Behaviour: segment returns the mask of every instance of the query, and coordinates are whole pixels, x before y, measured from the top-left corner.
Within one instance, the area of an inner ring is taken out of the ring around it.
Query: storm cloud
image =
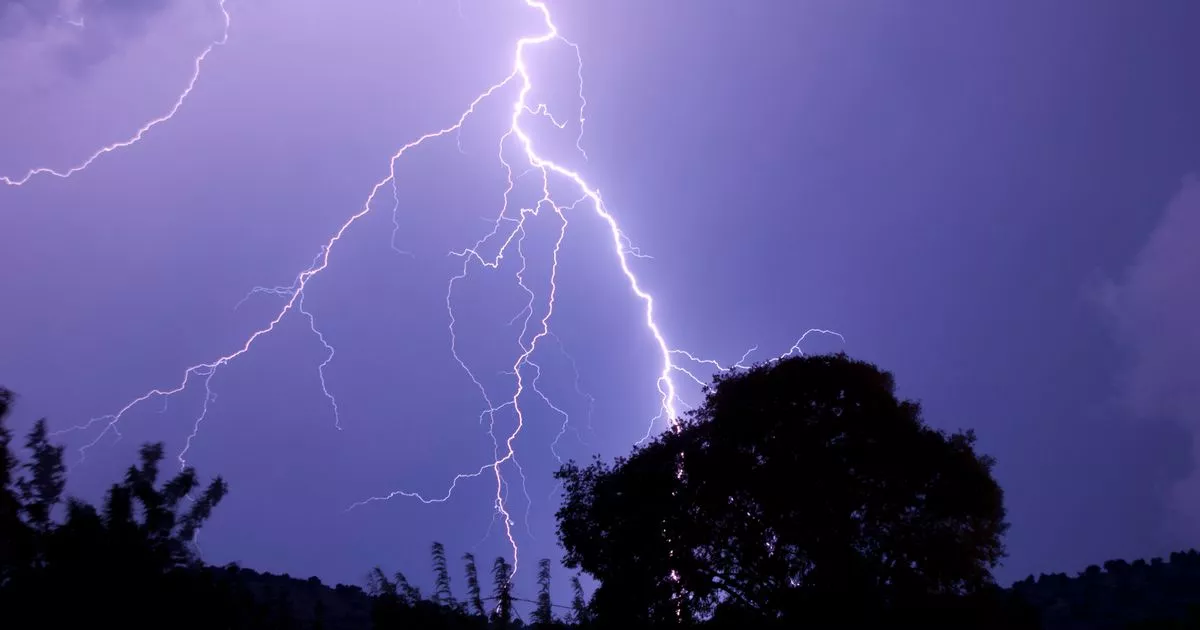
[[[0,0],[0,38],[12,38],[32,30],[43,28],[59,19],[66,4],[66,0]]]
[[[153,18],[171,6],[174,0],[0,0],[0,39],[41,47],[68,73],[81,74],[118,51],[127,43],[144,34]]]
[[[1121,339],[1129,354],[1125,398],[1131,413],[1148,427],[1166,422],[1178,425],[1187,431],[1188,436],[1178,435],[1174,445],[1175,456],[1164,462],[1164,490],[1168,495],[1176,527],[1186,530],[1188,524],[1200,522],[1200,477],[1194,466],[1196,459],[1196,436],[1200,429],[1200,370],[1196,367],[1200,349],[1200,220],[1200,178],[1193,175],[1187,177],[1138,254],[1119,280],[1109,288],[1108,303]]]

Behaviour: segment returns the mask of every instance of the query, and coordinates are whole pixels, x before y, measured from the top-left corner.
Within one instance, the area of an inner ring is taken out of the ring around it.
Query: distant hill
[[[1124,560],[1111,560],[1100,566],[1093,564],[1073,578],[1065,574],[1044,574],[1035,579],[1032,575],[1010,587],[1013,593],[1039,610],[1044,628],[1051,630],[1136,628],[1200,628],[1200,553],[1194,549],[1170,554],[1169,559],[1154,558],[1149,561],[1140,559],[1130,563]]]
[[[262,627],[289,627],[297,629],[320,628],[324,630],[366,630],[371,628],[371,615],[372,599],[358,586],[339,584],[332,587],[324,584],[316,576],[301,580],[287,574],[277,575],[229,565],[224,567],[206,567],[201,570],[209,573],[214,580],[228,585],[253,599],[253,608]]]

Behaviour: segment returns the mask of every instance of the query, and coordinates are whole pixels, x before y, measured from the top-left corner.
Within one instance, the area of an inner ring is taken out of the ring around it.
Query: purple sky
[[[1200,423],[1195,354],[1200,351],[1200,179],[1200,92],[1200,5],[1189,1],[654,2],[552,2],[557,26],[582,50],[586,103],[582,156],[575,149],[580,105],[574,51],[562,43],[530,50],[531,104],[544,102],[565,128],[533,115],[524,120],[545,156],[584,173],[645,259],[628,259],[655,301],[656,317],[670,345],[730,364],[755,344],[759,360],[783,352],[809,327],[835,328],[847,339],[814,338],[805,351],[844,350],[895,371],[903,395],[921,400],[933,426],[977,429],[982,450],[997,456],[1013,525],[1002,581],[1042,571],[1073,571],[1113,557],[1148,556],[1195,544],[1199,485],[1191,440]],[[410,140],[452,124],[476,95],[511,72],[515,39],[542,32],[537,13],[516,0],[405,1],[229,0],[230,40],[207,58],[196,88],[174,118],[70,178],[36,177],[22,187],[1,186],[0,382],[20,393],[19,430],[44,414],[59,429],[117,410],[147,391],[177,386],[186,368],[234,352],[288,300],[259,294],[234,308],[253,286],[289,285],[388,172],[388,157]],[[506,175],[496,155],[516,90],[506,88],[484,103],[463,128],[396,161],[398,214],[390,185],[336,246],[327,268],[306,287],[304,304],[335,353],[324,374],[340,410],[341,432],[318,378],[327,351],[297,310],[212,378],[209,411],[187,456],[203,475],[223,474],[233,490],[200,538],[208,560],[357,584],[375,563],[426,581],[430,540],[489,559],[508,550],[500,522],[492,522],[495,487],[487,477],[461,481],[452,501],[428,506],[403,496],[345,511],[355,501],[401,489],[436,495],[492,458],[480,393],[451,354],[445,294],[464,263],[452,255],[487,235],[502,203]],[[37,166],[66,169],[169,109],[190,76],[194,56],[222,33],[216,2],[63,0],[59,3],[0,0],[0,175],[18,176]],[[660,355],[614,252],[609,227],[582,204],[567,214],[552,329],[535,354],[542,389],[572,422],[556,448],[563,457],[624,454],[656,414]],[[512,249],[498,271],[474,267],[453,293],[459,354],[494,399],[509,397],[525,295],[515,281],[520,259]],[[552,445],[563,417],[530,394],[517,447],[527,484],[507,465],[508,503],[523,561],[555,555]],[[202,374],[180,395],[138,405],[72,469],[70,491],[93,500],[129,464],[138,443],[163,439],[178,453],[205,403]],[[525,282],[538,294],[532,326],[542,317],[558,220],[549,210],[527,221]],[[509,211],[534,205],[541,193],[536,173],[518,180]],[[567,204],[580,195],[559,178],[550,190]],[[63,436],[75,448],[99,436],[95,429]],[[520,175],[520,149],[511,143],[504,154]],[[512,429],[509,409],[496,417],[498,434]]]

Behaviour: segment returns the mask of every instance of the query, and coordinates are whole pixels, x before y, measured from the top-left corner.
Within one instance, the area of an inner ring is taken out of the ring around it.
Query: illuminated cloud
[[[1200,353],[1200,179],[1193,175],[1186,178],[1181,189],[1168,205],[1160,221],[1120,280],[1109,288],[1106,298],[1121,338],[1129,353],[1126,399],[1135,418],[1143,423],[1171,422],[1187,430],[1191,443],[1181,438],[1175,446],[1176,456],[1162,460],[1164,492],[1169,493],[1171,508],[1188,523],[1200,522],[1200,477],[1193,465],[1196,460],[1196,436],[1200,429],[1200,370],[1196,367]]]

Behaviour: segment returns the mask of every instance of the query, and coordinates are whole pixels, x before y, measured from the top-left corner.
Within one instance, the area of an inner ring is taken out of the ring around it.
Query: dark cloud
[[[144,34],[151,19],[169,7],[175,0],[0,0],[0,39],[51,39],[53,43],[48,52],[71,74],[80,74],[112,55],[128,42]],[[57,36],[51,36],[51,30],[58,30]]]
[[[117,51],[125,42],[143,35],[150,19],[167,8],[173,0],[80,0],[76,14],[84,21],[85,26],[79,29],[78,37],[58,50],[58,56],[66,70],[75,74],[80,74]]]

